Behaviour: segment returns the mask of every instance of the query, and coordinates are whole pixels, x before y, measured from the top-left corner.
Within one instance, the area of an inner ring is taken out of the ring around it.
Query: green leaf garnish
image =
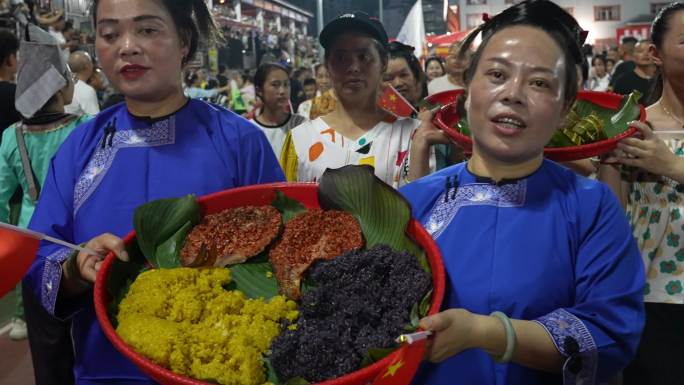
[[[638,102],[641,96],[637,90],[623,98],[618,109],[605,108],[597,105],[587,100],[577,100],[568,114],[566,124],[554,134],[547,147],[559,147],[572,146],[590,143],[619,135],[628,129],[628,123],[639,118],[640,110]],[[588,140],[593,136],[595,140]],[[588,131],[591,135],[585,135]]]
[[[144,256],[155,266],[162,267],[181,267],[179,254],[188,231],[184,231],[190,222],[190,228],[200,222],[200,208],[193,194],[181,198],[161,199],[150,202],[140,206],[135,210],[134,219],[134,226],[136,233],[136,239]]]
[[[573,146],[575,145],[570,138],[567,137],[561,130],[557,130],[552,137],[546,147],[562,147]]]
[[[418,312],[418,313],[421,318],[427,316],[428,313],[432,302],[432,299],[433,289],[430,289],[425,295],[422,299],[419,305]]]
[[[276,375],[276,374],[271,362],[270,357],[264,357],[262,358],[266,372],[267,380],[267,382],[270,382],[274,384],[280,384],[281,382]]]
[[[469,128],[469,124],[468,121],[466,117],[463,118],[458,120],[457,127],[456,127],[459,132],[464,135],[468,136],[472,136]]]
[[[605,130],[608,137],[611,137],[619,135],[627,129],[630,122],[639,118],[640,112],[640,108],[638,102],[642,95],[639,91],[634,91],[625,98],[623,98],[619,111],[612,116],[609,121],[610,124],[606,125]]]
[[[268,258],[268,253],[265,251],[259,255],[244,262],[230,267],[232,281],[228,284],[228,288],[241,291],[248,297],[254,299],[259,298],[270,299],[278,294],[277,280],[273,274],[273,270]]]
[[[392,353],[397,347],[393,347],[391,348],[371,348],[364,357],[361,364],[361,367],[366,367],[370,365],[383,359]]]
[[[192,222],[188,221],[172,236],[157,247],[155,255],[158,268],[172,268],[180,266],[180,252],[183,246],[185,240],[188,234],[192,229],[194,225]]]
[[[418,303],[414,303],[411,309],[410,314],[410,325],[415,329],[417,329],[419,325],[420,318],[419,311],[419,305]]]
[[[352,215],[359,221],[368,249],[378,245],[385,244],[399,251],[405,250],[420,259],[426,258],[423,251],[407,234],[407,227],[411,217],[411,209],[409,203],[393,188],[375,176],[373,167],[365,166],[347,166],[337,169],[327,169],[319,181],[318,198],[322,209],[335,209],[345,211]]]
[[[276,197],[271,204],[274,207],[281,213],[282,217],[283,224],[285,224],[293,218],[299,214],[306,211],[306,209],[302,203],[296,200],[292,199],[288,197],[279,190],[276,190]]]

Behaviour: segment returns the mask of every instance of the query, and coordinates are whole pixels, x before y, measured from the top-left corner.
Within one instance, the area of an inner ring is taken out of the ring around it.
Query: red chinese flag
[[[378,101],[378,105],[383,109],[393,114],[398,117],[410,117],[415,112],[416,112],[412,105],[395,89],[391,85],[387,85],[384,89],[383,93]]]
[[[371,385],[406,385],[410,384],[425,354],[427,340],[421,340],[410,344],[403,344],[395,358],[384,368],[380,372]]]
[[[35,257],[40,241],[22,233],[10,230],[4,228],[0,228],[0,297],[11,291],[24,276],[29,269]]]

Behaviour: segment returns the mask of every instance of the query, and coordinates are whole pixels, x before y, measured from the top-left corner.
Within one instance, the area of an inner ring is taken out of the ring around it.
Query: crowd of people
[[[459,376],[471,384],[682,384],[676,352],[684,346],[684,243],[684,164],[684,91],[680,85],[680,38],[684,30],[684,3],[674,3],[664,8],[653,22],[650,41],[624,38],[617,47],[601,51],[585,43],[587,34],[573,17],[549,0],[525,0],[486,20],[464,40],[451,46],[446,57],[415,58],[413,47],[389,39],[381,22],[362,12],[351,12],[328,23],[318,37],[325,54],[321,63],[288,60],[287,55],[262,56],[258,67],[244,71],[223,62],[215,69],[190,66],[199,45],[228,40],[203,1],[96,0],[93,5],[94,49],[77,44],[62,13],[50,13],[28,18],[20,36],[0,30],[0,130],[0,221],[15,223],[102,253],[112,251],[121,261],[129,259],[121,238],[131,230],[134,208],[150,200],[192,194],[201,195],[240,186],[278,181],[316,182],[327,168],[369,164],[381,180],[397,189],[411,203],[413,213],[439,245],[449,279],[442,313],[421,320],[421,327],[434,332],[415,384],[444,384]],[[114,349],[101,330],[94,313],[91,289],[102,261],[96,256],[43,242],[28,274],[17,288],[19,301],[10,336],[15,339],[29,338],[37,384],[152,383],[137,368]],[[630,123],[640,133],[619,143],[615,151],[585,162],[585,174],[543,158],[543,150],[581,90],[642,94],[648,121]],[[427,96],[450,90],[464,90],[460,107],[466,114],[474,142],[469,155],[433,124],[435,111],[423,102]],[[397,116],[377,102],[391,85],[415,111],[411,116]]]

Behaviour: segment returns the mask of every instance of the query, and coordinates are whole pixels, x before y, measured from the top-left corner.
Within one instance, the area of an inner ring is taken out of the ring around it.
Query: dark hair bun
[[[581,51],[581,47],[586,37],[586,32],[580,27],[575,18],[558,5],[551,1],[547,0],[526,0],[510,7],[498,14],[492,17],[479,28],[485,39],[501,29],[517,25],[528,25],[538,27],[550,33],[555,33],[561,36],[567,42],[570,52],[577,63],[581,63],[583,56]]]

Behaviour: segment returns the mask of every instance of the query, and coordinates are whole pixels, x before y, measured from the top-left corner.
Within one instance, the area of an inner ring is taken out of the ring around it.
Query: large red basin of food
[[[308,208],[319,208],[317,184],[305,183],[290,184],[278,183],[237,188],[201,197],[198,201],[204,215],[215,213],[230,208],[251,205],[268,205],[275,199],[277,189],[290,198],[300,201]],[[107,305],[112,300],[106,288],[106,284],[109,272],[115,257],[110,252],[99,270],[94,289],[94,301],[96,314],[104,333],[118,351],[130,360],[145,373],[158,382],[165,385],[211,385],[207,383],[176,374],[139,354],[119,337],[112,325],[107,313]],[[440,251],[431,237],[416,220],[412,219],[408,226],[407,232],[421,247],[425,252],[432,270],[433,292],[429,314],[436,314],[441,307],[445,288],[445,273]],[[357,371],[335,379],[321,383],[327,385],[362,385],[370,382],[396,357],[396,351],[380,361]],[[135,239],[135,232],[131,232],[124,239],[128,244]]]

